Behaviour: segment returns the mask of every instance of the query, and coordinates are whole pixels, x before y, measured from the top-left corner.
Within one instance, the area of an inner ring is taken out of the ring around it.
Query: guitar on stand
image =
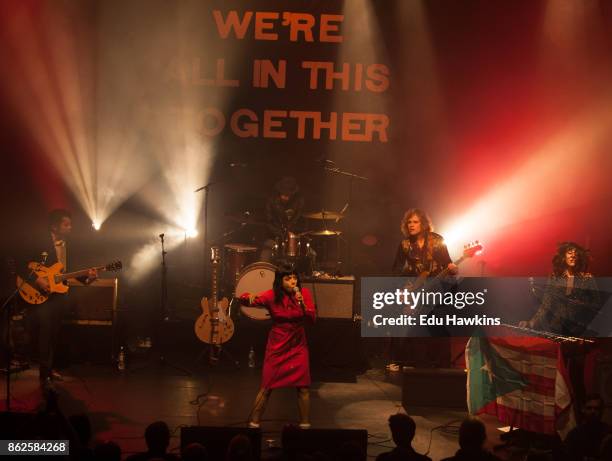
[[[235,361],[227,351],[223,349],[223,344],[230,340],[234,333],[234,324],[229,314],[229,302],[227,298],[218,299],[218,277],[220,262],[220,251],[219,247],[211,247],[212,284],[211,295],[210,299],[203,297],[201,301],[202,314],[198,318],[195,323],[195,333],[199,340],[207,344],[208,348],[209,362],[212,366],[217,363],[222,353],[225,353],[237,367],[239,363]]]

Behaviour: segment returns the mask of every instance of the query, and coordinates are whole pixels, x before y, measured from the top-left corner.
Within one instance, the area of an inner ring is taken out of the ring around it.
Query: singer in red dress
[[[304,326],[305,321],[314,322],[316,314],[315,307],[308,289],[302,289],[298,273],[291,267],[282,267],[276,271],[273,289],[256,295],[248,293],[241,294],[240,300],[245,305],[266,307],[269,311],[274,323],[269,333],[263,366],[261,389],[256,398],[249,420],[249,427],[259,427],[259,423],[272,389],[284,387],[296,387],[301,428],[309,428],[309,387],[311,382],[309,364],[309,355]]]

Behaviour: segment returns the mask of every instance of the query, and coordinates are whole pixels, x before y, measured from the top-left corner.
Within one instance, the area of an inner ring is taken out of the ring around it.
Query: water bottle
[[[117,368],[119,371],[125,371],[126,367],[125,359],[126,359],[125,349],[122,345],[121,347],[118,355]]]
[[[255,366],[255,352],[253,346],[251,346],[248,356],[248,367],[250,368],[254,368]]]

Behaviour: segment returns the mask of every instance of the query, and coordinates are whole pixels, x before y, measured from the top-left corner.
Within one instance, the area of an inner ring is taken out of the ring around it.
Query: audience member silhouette
[[[484,424],[478,419],[474,417],[469,417],[461,423],[459,434],[459,442],[460,448],[453,457],[447,458],[442,461],[499,461],[499,458],[485,450],[484,446],[486,439],[486,430]]]
[[[392,451],[380,454],[375,460],[380,461],[432,461],[429,457],[420,454],[415,451],[412,446],[412,442],[414,438],[416,430],[416,425],[414,421],[409,415],[399,413],[390,416],[388,421],[393,440],[396,446]]]
[[[201,443],[194,442],[184,447],[182,451],[181,456],[182,461],[209,461],[208,453],[205,447]]]
[[[239,435],[234,436],[230,442],[226,455],[226,461],[254,461],[253,450],[250,439],[246,436],[242,434],[237,434]]]
[[[166,423],[162,421],[158,421],[149,425],[145,431],[145,440],[148,450],[144,453],[138,453],[127,458],[126,461],[149,461],[153,458],[158,458],[167,461],[177,461],[181,458],[173,454],[167,453],[170,440],[170,432]]]
[[[582,423],[570,431],[564,442],[568,458],[573,461],[578,460],[582,461],[585,458],[592,458],[596,459],[599,455],[600,448],[605,438],[610,432],[610,427],[602,421],[604,409],[604,400],[597,394],[591,394],[586,397],[585,402],[582,408]]]
[[[121,461],[121,449],[115,442],[111,441],[105,441],[100,443],[94,448],[93,453],[95,461]]]

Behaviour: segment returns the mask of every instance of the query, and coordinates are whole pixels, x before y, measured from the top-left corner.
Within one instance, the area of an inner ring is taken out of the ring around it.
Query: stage
[[[259,387],[260,369],[235,369],[224,367],[213,369],[201,368],[189,377],[168,367],[149,366],[144,362],[135,364],[123,373],[104,366],[78,365],[65,370],[64,381],[57,383],[60,407],[66,416],[86,412],[91,418],[95,440],[115,440],[121,447],[124,455],[145,449],[143,434],[147,425],[156,420],[166,421],[173,435],[170,447],[176,451],[180,444],[179,427],[189,425],[244,427],[253,400]],[[392,414],[401,411],[401,395],[400,374],[371,369],[357,377],[354,383],[314,382],[311,391],[311,412],[313,428],[368,429],[368,455],[374,456],[393,447],[386,419]],[[450,409],[416,408],[410,411],[418,427],[413,445],[418,452],[425,452],[429,443],[431,430],[452,422],[449,432],[434,431],[429,456],[438,459],[453,455],[457,448],[457,438],[452,432],[467,413]],[[284,424],[298,422],[294,389],[284,389],[274,392],[262,422],[262,459],[275,453],[280,444],[280,431]],[[15,375],[12,382],[13,388],[12,411],[34,411],[41,402],[36,369],[31,369]],[[498,443],[494,421],[486,417],[490,443]],[[4,397],[5,387],[4,381],[0,390]]]

